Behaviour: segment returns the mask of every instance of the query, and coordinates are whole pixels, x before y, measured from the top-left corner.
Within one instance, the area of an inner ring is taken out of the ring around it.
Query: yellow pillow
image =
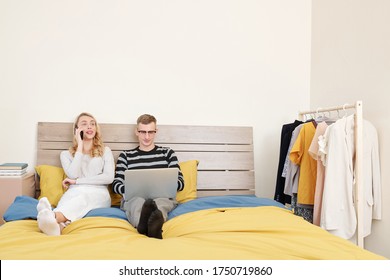
[[[38,199],[42,197],[47,197],[52,206],[56,207],[60,199],[64,192],[62,185],[62,181],[66,178],[66,176],[62,168],[54,166],[46,165],[35,166],[35,169],[40,179],[40,191],[41,189],[40,195]]]
[[[179,203],[183,203],[194,199],[197,198],[197,168],[199,161],[195,160],[188,160],[190,161],[180,162],[179,161],[179,165],[184,178],[184,189],[181,191],[177,192],[176,199]]]
[[[66,178],[66,175],[62,168],[54,166],[46,165],[41,165],[34,168],[40,178],[40,188],[41,192],[39,198],[43,197],[47,197],[52,206],[56,207],[58,203],[64,192],[62,185],[62,181]],[[111,198],[111,202],[112,206],[120,206],[122,196],[118,194],[113,193],[111,185],[108,188]]]

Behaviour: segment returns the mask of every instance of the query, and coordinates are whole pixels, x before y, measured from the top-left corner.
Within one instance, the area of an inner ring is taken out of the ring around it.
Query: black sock
[[[162,239],[162,228],[164,221],[164,219],[162,213],[158,208],[151,213],[148,223],[148,231],[147,236],[155,238]]]
[[[151,199],[147,199],[144,203],[141,211],[139,223],[137,227],[137,231],[142,234],[144,234],[146,235],[148,231],[148,223],[150,216],[153,211],[157,209],[157,207],[155,201]]]

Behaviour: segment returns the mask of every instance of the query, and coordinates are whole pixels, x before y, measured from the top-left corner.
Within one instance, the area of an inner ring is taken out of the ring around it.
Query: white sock
[[[55,235],[57,236],[61,234],[60,231],[60,226],[57,222],[55,218],[55,215],[53,211],[48,209],[42,209],[38,214],[37,218],[38,224],[38,226],[42,232],[48,235]]]
[[[50,203],[48,199],[46,198],[48,197],[42,197],[39,201],[37,205],[37,208],[38,214],[41,210],[45,209],[52,210],[51,204]]]

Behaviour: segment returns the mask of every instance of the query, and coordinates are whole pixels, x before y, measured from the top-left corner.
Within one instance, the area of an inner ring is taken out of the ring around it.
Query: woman
[[[41,198],[38,203],[37,208],[38,214],[37,218],[39,227],[41,231],[48,235],[60,235],[62,231],[69,223],[80,219],[84,216],[91,210],[97,208],[111,207],[111,199],[107,187],[113,181],[115,168],[113,155],[109,147],[105,147],[102,141],[101,136],[100,129],[95,118],[90,113],[81,113],[77,118],[74,124],[74,129],[73,146],[67,151],[61,152],[60,159],[67,178],[63,180],[63,186],[66,191],[60,200],[56,208],[52,210],[51,205],[46,197]]]

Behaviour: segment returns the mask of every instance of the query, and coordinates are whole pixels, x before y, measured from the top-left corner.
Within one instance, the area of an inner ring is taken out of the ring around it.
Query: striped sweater
[[[122,151],[118,158],[116,166],[115,174],[115,178],[112,184],[113,192],[119,194],[124,195],[124,176],[125,170],[132,169],[159,168],[166,168],[175,167],[179,168],[178,185],[177,190],[179,191],[183,190],[184,186],[184,179],[178,163],[178,160],[173,150],[167,147],[156,146],[153,150],[146,152],[139,149],[139,147],[129,150]]]

